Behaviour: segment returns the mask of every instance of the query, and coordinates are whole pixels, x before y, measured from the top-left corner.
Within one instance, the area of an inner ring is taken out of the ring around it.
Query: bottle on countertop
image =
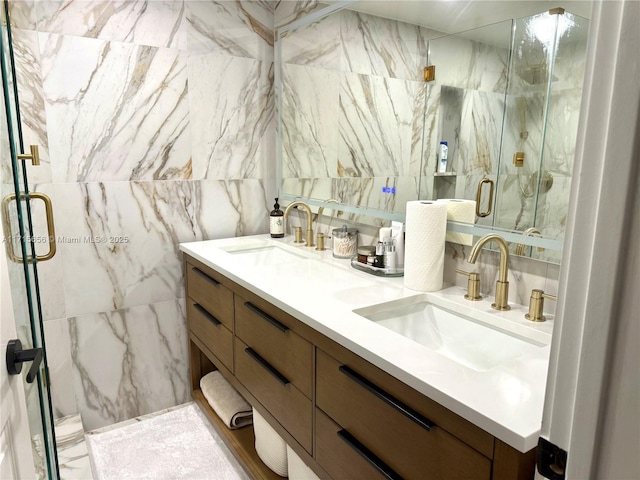
[[[284,237],[284,211],[280,210],[280,206],[278,202],[278,198],[275,198],[274,210],[270,211],[270,234],[272,238],[280,238]]]

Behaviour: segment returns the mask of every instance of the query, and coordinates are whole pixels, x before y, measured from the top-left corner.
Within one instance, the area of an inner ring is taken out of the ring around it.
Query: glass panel
[[[27,199],[29,192],[24,161],[17,159],[17,155],[23,152],[15,77],[13,73],[13,54],[11,46],[11,32],[6,14],[7,3],[3,2],[1,15],[7,22],[1,26],[0,45],[0,64],[2,71],[3,88],[2,111],[0,115],[0,191],[5,207],[3,211],[4,229],[3,242],[6,252],[10,252],[8,265],[17,333],[25,348],[45,347],[39,297],[35,245],[33,238],[30,203]],[[46,350],[36,382],[29,384],[24,381],[35,466],[40,478],[59,478],[50,396],[46,378],[47,367]],[[23,375],[29,370],[29,363],[23,369]]]
[[[512,21],[508,20],[468,31],[429,40],[429,63],[435,66],[435,82],[430,84],[429,99],[425,121],[425,141],[420,199],[433,199],[452,198],[476,200],[478,185],[485,177],[496,182],[499,165],[502,127],[503,123],[512,30]],[[492,215],[476,218],[476,224],[490,226],[494,220]],[[489,211],[489,189],[485,187],[481,211]],[[440,142],[446,142],[448,152],[446,162],[441,162]]]
[[[535,225],[541,232],[544,237],[562,239],[564,237],[574,159],[586,59],[588,19],[567,13],[558,16],[556,46],[550,79],[549,97],[544,134],[544,140],[538,185],[535,218]],[[528,247],[532,257],[549,261],[560,261],[559,253]]]
[[[516,20],[512,61],[510,68],[509,85],[497,197],[494,226],[552,239],[563,239],[567,211],[583,80],[588,26],[587,20],[570,14],[551,14],[545,13]],[[530,256],[558,263],[561,258],[561,252],[523,246],[516,243],[512,248],[513,253]],[[516,166],[515,153],[522,159],[522,166]]]

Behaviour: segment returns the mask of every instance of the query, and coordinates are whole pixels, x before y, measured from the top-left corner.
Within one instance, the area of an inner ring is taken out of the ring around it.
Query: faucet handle
[[[557,300],[557,297],[552,295],[546,294],[540,289],[533,289],[531,295],[530,299],[529,312],[525,316],[526,319],[531,321],[538,322],[542,322],[546,320],[546,318],[543,314],[544,299]]]
[[[480,277],[478,272],[469,272],[458,269],[456,269],[456,272],[465,275],[469,277],[468,282],[468,293],[463,297],[466,299],[472,301],[478,301],[482,299],[482,297],[480,294]]]

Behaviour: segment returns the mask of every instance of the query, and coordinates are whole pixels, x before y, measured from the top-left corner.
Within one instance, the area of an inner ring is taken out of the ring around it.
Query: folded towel
[[[214,371],[201,378],[200,383],[201,390],[210,405],[217,414],[230,429],[236,429],[252,424],[252,409],[250,405],[227,381],[218,371]]]

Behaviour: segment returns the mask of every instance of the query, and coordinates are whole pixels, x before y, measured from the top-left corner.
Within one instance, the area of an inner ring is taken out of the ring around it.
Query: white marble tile
[[[280,39],[281,61],[286,64],[291,64],[313,66],[338,71],[341,67],[341,57],[342,53],[341,40],[341,19],[342,13],[336,12],[308,25],[287,33]],[[279,5],[286,4],[291,4],[295,2],[279,2]]]
[[[275,154],[273,147],[274,117],[273,63],[245,58],[207,54],[209,55],[191,55],[188,62],[190,119],[192,126],[193,179],[228,179],[261,178],[267,174],[267,168],[273,163]]]
[[[455,171],[466,175],[473,174],[488,174],[497,171],[500,159],[500,142],[503,116],[504,102],[503,95],[490,92],[472,91],[466,90],[464,97],[461,118],[459,152],[457,163],[454,167]]]
[[[157,47],[186,48],[186,31],[183,25],[185,2],[168,0],[138,1],[76,0],[55,1],[45,0],[37,2],[38,30],[42,32],[124,42]]]
[[[64,253],[56,246],[56,252],[52,259],[37,262],[37,270],[42,316],[43,320],[58,319],[66,317],[66,308],[64,292],[64,274],[63,270],[64,260]],[[45,205],[42,200],[31,200],[31,214],[34,238],[36,238],[35,250],[37,255],[47,255],[51,248]],[[63,206],[58,201],[54,185],[50,183],[31,185],[31,190],[48,196],[52,203],[53,209],[53,227],[57,228],[55,238],[61,233],[59,229],[62,219],[66,215]]]
[[[175,181],[157,182],[121,182],[55,185],[56,196],[61,214],[58,222],[58,248],[63,259],[64,283],[67,317],[159,302],[183,296],[181,257],[178,248],[178,242],[196,240],[199,226],[196,219],[197,211],[193,201],[193,183]]]
[[[503,22],[501,29],[505,40],[503,48],[471,40],[461,35],[451,35],[431,40],[429,45],[430,55],[430,64],[436,65],[436,81],[441,85],[490,92],[504,92],[506,87],[507,67],[509,58],[510,22]],[[491,26],[492,29],[500,27]]]
[[[424,95],[421,83],[349,73],[345,73],[341,82],[340,97],[341,115],[339,121],[340,135],[338,177],[404,176],[408,171],[414,148],[420,149],[422,145],[414,145],[415,139],[413,135],[415,99]]]
[[[186,11],[188,48],[189,52],[206,53],[217,53],[221,55],[241,57],[264,60],[270,63],[273,59],[274,31],[274,3],[265,0],[229,2],[231,1],[189,1],[185,3]]]
[[[54,182],[121,180],[186,179],[191,177],[190,143],[188,119],[186,63],[177,50],[150,47],[67,36],[40,34],[40,45],[49,137],[50,155],[56,159],[52,173]]]
[[[77,413],[76,401],[74,393],[72,371],[72,363],[70,351],[70,345],[68,323],[66,317],[61,319],[49,320],[44,322],[44,331],[47,350],[47,361],[49,369],[51,402],[53,411],[54,418],[63,417]]]
[[[12,31],[18,29],[36,30],[37,21],[35,4],[36,6],[36,0],[17,0],[9,3],[9,10],[10,14]]]
[[[418,26],[352,11],[346,11],[339,12],[342,19],[341,31],[343,52],[342,61],[342,71],[417,81],[421,81],[423,77],[423,69],[427,64],[427,39],[424,35],[424,30]]]
[[[300,0],[298,1],[280,1],[275,3],[275,25],[278,27],[287,25],[312,13],[325,7],[326,5],[322,4],[316,0]]]
[[[79,414],[75,414],[55,419],[55,429],[57,449],[57,453],[61,480],[90,480],[94,478],[84,433],[81,416]]]
[[[263,180],[239,180],[204,181],[194,182],[193,216],[197,229],[196,240],[201,240],[267,233],[269,213],[272,209],[273,199],[267,198]]]
[[[68,319],[74,374],[74,387],[80,413],[86,430],[90,430],[182,403],[189,399],[187,336],[184,301],[175,300],[99,314],[91,314]]]
[[[45,112],[45,105],[42,78],[38,36],[36,32],[22,29],[12,29],[12,44],[14,49],[15,69],[17,80],[23,140],[25,151],[20,153],[29,153],[29,145],[37,145],[39,150],[40,165],[34,167],[31,162],[27,160],[27,177],[30,183],[50,182],[52,177]]]
[[[282,172],[284,178],[313,178],[334,177],[338,176],[338,129],[340,85],[340,75],[336,72],[324,69],[293,65],[283,65],[282,74]]]

